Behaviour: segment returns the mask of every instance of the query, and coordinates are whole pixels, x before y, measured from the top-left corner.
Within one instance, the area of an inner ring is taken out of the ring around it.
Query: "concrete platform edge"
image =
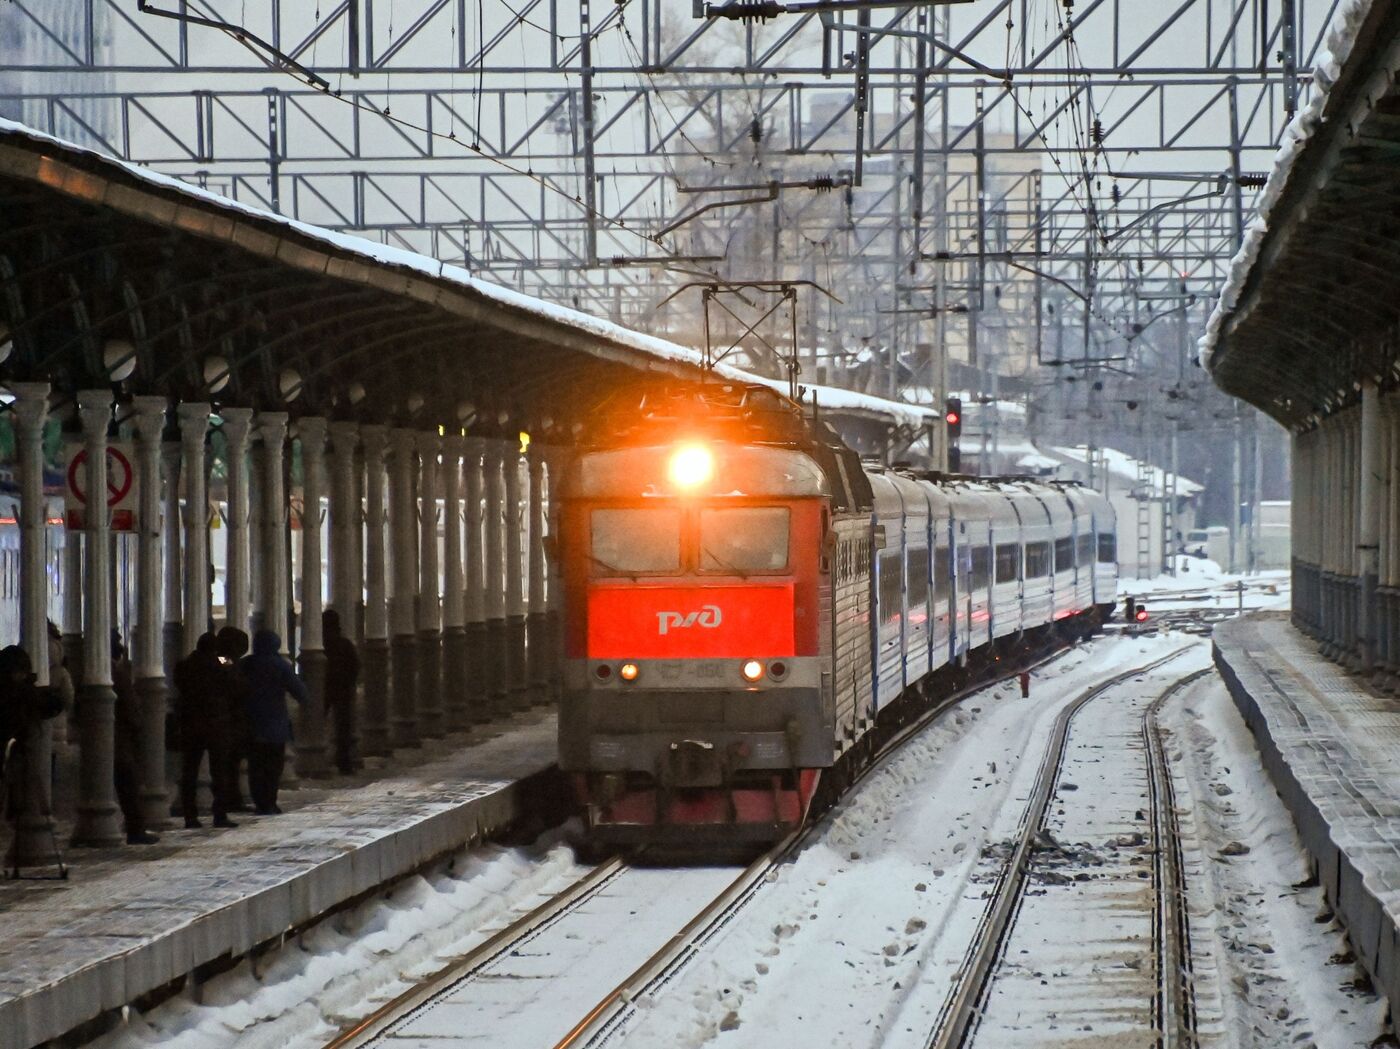
[[[219,959],[236,958],[319,920],[343,906],[442,859],[459,849],[502,833],[523,816],[539,792],[538,783],[554,773],[547,769],[450,808],[434,813],[376,839],[360,843],[288,879],[259,890],[230,905],[200,915],[184,925],[125,950],[117,950],[24,994],[0,998],[0,1049],[32,1049],[62,1037]]]
[[[1256,683],[1245,680],[1253,676],[1250,657],[1243,652],[1230,652],[1216,640],[1212,644],[1214,662],[1235,704],[1256,741],[1264,767],[1292,817],[1300,837],[1311,858],[1328,901],[1346,929],[1357,956],[1379,991],[1393,1004],[1400,999],[1400,930],[1384,900],[1368,886],[1368,879],[1334,837],[1330,823],[1275,741],[1268,714],[1261,706],[1256,692],[1273,687],[1266,679]],[[1231,661],[1232,657],[1244,666],[1237,668]]]

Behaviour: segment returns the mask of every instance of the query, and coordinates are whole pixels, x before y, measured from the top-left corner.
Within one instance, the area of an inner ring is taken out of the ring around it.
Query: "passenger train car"
[[[823,422],[806,418],[800,406],[762,386],[712,384],[655,392],[603,416],[597,433],[572,463],[561,484],[559,553],[565,625],[565,686],[559,721],[560,767],[571,775],[596,843],[773,841],[805,818],[819,790],[830,801],[875,750],[880,732],[948,694],[999,659],[1087,636],[1113,611],[1116,587],[1113,511],[1104,497],[1075,485],[940,476],[864,464]]]

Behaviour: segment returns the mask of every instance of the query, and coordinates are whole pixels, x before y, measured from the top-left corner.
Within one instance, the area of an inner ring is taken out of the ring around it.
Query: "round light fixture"
[[[764,676],[765,666],[760,660],[752,659],[745,662],[741,669],[742,674],[745,679],[750,682],[757,682]]]

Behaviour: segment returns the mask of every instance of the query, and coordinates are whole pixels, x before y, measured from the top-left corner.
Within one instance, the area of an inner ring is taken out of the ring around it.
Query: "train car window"
[[[1072,569],[1074,565],[1074,543],[1072,538],[1066,537],[1057,540],[1055,544],[1055,572],[1062,572]]]
[[[1048,542],[1027,543],[1025,550],[1025,578],[1038,578],[1047,576],[1051,574],[1050,556],[1051,548]]]
[[[1017,580],[1019,554],[1019,547],[1015,544],[999,544],[996,548],[996,568],[995,581],[999,584]]]
[[[988,586],[990,578],[990,548],[984,546],[973,548],[971,556],[971,581],[972,589],[977,590],[984,589]]]
[[[702,509],[699,514],[700,570],[704,572],[733,573],[781,571],[787,567],[789,556],[789,510],[785,507],[738,507],[718,509]]]
[[[1087,532],[1080,534],[1078,542],[1078,561],[1080,565],[1087,566],[1091,564],[1095,557],[1095,537],[1093,533]]]
[[[929,550],[925,549],[911,549],[908,554],[908,576],[907,599],[910,609],[921,609],[927,606],[929,587]]]
[[[935,552],[934,563],[934,593],[935,601],[942,602],[947,600],[950,588],[949,557],[948,547],[938,547]]]
[[[640,573],[676,573],[681,568],[681,511],[672,509],[653,507],[642,509],[595,508],[591,512],[591,561],[594,575],[628,575]]]
[[[879,563],[878,594],[881,621],[887,623],[897,619],[902,613],[902,583],[900,558],[896,555],[882,556]]]
[[[1097,558],[1100,563],[1111,563],[1116,562],[1116,535],[1112,533],[1099,533]]]

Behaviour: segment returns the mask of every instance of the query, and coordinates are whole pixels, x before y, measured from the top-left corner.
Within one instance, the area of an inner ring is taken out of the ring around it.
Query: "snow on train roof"
[[[12,120],[0,118],[0,137],[22,138],[70,154],[80,155],[119,170],[154,187],[174,192],[214,208],[285,227],[304,237],[388,267],[402,267],[435,280],[468,289],[499,304],[645,354],[700,368],[703,355],[696,349],[630,329],[582,311],[543,300],[472,275],[468,270],[421,254],[283,216],[225,196],[144,167],[56,137]],[[925,426],[938,415],[934,410],[834,387],[809,386],[821,408],[864,411],[887,416],[903,426]],[[763,384],[786,394],[786,382],[756,375],[722,364],[715,370],[728,379]]]
[[[1308,104],[1297,112],[1281,136],[1281,145],[1275,154],[1273,167],[1257,202],[1256,214],[1246,230],[1240,247],[1229,263],[1226,278],[1203,335],[1198,341],[1198,361],[1208,369],[1224,325],[1234,311],[1260,253],[1269,228],[1270,216],[1282,194],[1297,160],[1322,123],[1322,114],[1330,91],[1355,43],[1358,30],[1372,7],[1374,0],[1341,0],[1328,32],[1326,46],[1318,55],[1314,66],[1313,89]]]

